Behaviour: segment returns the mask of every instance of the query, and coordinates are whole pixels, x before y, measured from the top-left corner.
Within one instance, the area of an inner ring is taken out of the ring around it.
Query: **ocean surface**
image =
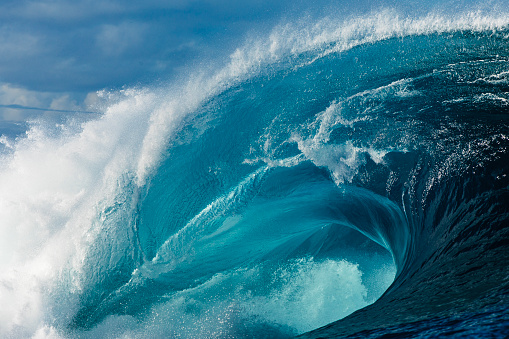
[[[329,19],[280,24],[264,37],[252,39],[237,48],[221,67],[199,67],[167,84],[99,92],[104,106],[89,109],[101,113],[71,117],[60,125],[34,121],[17,137],[0,137],[0,338],[286,338],[351,337],[356,338],[509,337],[509,15],[475,12],[452,16],[442,15],[403,16],[389,9],[340,21]]]

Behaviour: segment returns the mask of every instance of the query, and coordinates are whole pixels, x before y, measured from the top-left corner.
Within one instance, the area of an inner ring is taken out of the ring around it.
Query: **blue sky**
[[[231,52],[248,31],[261,31],[269,29],[285,16],[291,16],[308,6],[305,1],[265,0],[240,1],[222,0],[206,0],[202,1],[184,0],[163,1],[159,0],[131,1],[69,0],[3,0],[0,5],[0,133],[10,134],[23,130],[15,124],[43,114],[60,114],[64,111],[83,110],[94,101],[94,92],[103,89],[115,89],[123,86],[143,85],[161,81],[169,81],[182,67],[198,60],[218,58]]]
[[[420,1],[408,0],[403,7],[400,1],[389,0],[355,1],[255,0],[240,1],[226,0],[146,0],[142,1],[58,0],[2,0],[0,8],[0,133],[11,134],[23,130],[15,124],[42,114],[62,114],[66,111],[86,110],[95,100],[94,93],[102,89],[117,89],[123,86],[142,85],[168,81],[185,66],[201,60],[215,60],[225,57],[241,44],[246,35],[266,32],[283,20],[291,20],[296,17],[329,15],[334,12],[342,14],[361,11],[370,11],[381,6],[398,6],[411,12],[418,10]],[[450,0],[450,4],[457,4],[463,1]]]
[[[211,40],[224,40],[256,22],[268,21],[276,12],[281,12],[282,2],[270,2],[270,10],[260,1],[242,4],[230,1],[112,1],[82,0],[75,1],[45,0],[41,1],[13,1],[2,4],[0,36],[3,52],[0,58],[0,77],[6,82],[36,90],[55,91],[88,91],[107,86],[115,86],[131,82],[136,79],[143,81],[156,77],[165,77],[183,62],[204,52]]]

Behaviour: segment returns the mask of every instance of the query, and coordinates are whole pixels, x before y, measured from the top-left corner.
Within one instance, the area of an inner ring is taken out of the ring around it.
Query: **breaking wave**
[[[99,93],[107,103],[101,116],[84,121],[77,118],[56,126],[42,122],[32,123],[25,136],[12,140],[0,138],[4,146],[0,168],[0,304],[0,332],[3,337],[291,337],[328,325],[304,336],[345,336],[363,331],[363,336],[399,333],[424,336],[454,332],[463,335],[481,332],[502,333],[507,330],[508,259],[509,185],[509,45],[508,16],[472,13],[457,17],[430,15],[419,18],[402,18],[391,10],[342,22],[331,20],[277,26],[267,38],[250,41],[233,53],[230,62],[220,70],[202,72],[168,86]]]

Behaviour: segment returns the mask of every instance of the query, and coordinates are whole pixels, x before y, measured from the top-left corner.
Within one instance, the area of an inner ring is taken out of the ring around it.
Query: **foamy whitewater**
[[[503,338],[509,331],[508,293],[509,195],[509,14],[474,12],[451,16],[437,13],[411,19],[386,9],[374,15],[279,25],[266,37],[248,41],[232,53],[229,61],[221,69],[197,69],[168,85],[98,93],[105,104],[99,116],[75,117],[59,125],[33,120],[26,134],[14,139],[1,136],[0,195],[0,337],[5,338],[262,338],[359,336],[372,338],[392,333],[410,337],[490,335]]]

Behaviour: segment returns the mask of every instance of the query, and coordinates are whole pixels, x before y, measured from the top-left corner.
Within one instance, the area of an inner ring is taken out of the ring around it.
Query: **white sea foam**
[[[276,271],[273,276],[273,283],[279,287],[272,290],[268,295],[250,297],[245,308],[247,313],[264,319],[275,324],[282,324],[294,329],[298,334],[327,324],[335,320],[340,319],[358,309],[367,305],[367,291],[362,280],[362,274],[357,265],[344,261],[327,260],[323,262],[316,262],[311,259],[300,259]]]
[[[396,10],[384,9],[375,14],[347,19],[340,19],[329,17],[311,23],[306,19],[296,23],[285,23],[276,27],[267,39],[249,41],[245,47],[237,49],[232,55],[232,65],[234,69],[240,70],[244,73],[256,72],[261,66],[281,60],[283,57],[296,56],[309,51],[320,51],[309,60],[303,61],[303,66],[329,54],[344,51],[360,45],[392,38],[402,38],[407,36],[459,31],[460,30],[485,31],[494,31],[506,28],[509,24],[509,18],[506,12],[496,11],[488,14],[478,11],[461,13],[456,13],[452,16],[435,13],[431,13],[425,16],[415,18],[409,17],[401,17]],[[299,67],[297,63],[294,67]]]
[[[331,322],[373,302],[367,295],[371,292],[378,296],[387,288],[394,278],[394,269],[386,267],[380,269],[371,278],[378,285],[366,284],[362,273],[357,265],[344,260],[331,260],[319,261],[312,258],[302,258],[293,261],[273,271],[268,278],[263,274],[267,269],[263,267],[256,267],[249,269],[240,269],[216,275],[202,285],[167,297],[167,301],[153,306],[145,318],[137,320],[129,316],[111,316],[88,334],[89,337],[126,337],[130,338],[161,337],[205,337],[209,338],[240,337],[260,332],[271,333],[273,337],[295,335]],[[369,291],[372,287],[378,291]]]

